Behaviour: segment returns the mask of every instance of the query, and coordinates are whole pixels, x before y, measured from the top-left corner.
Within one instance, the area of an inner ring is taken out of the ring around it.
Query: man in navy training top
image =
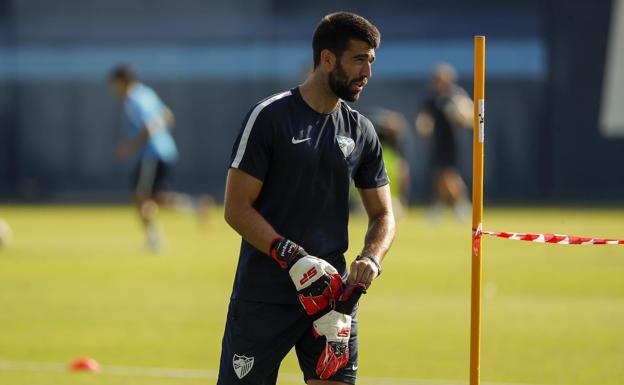
[[[394,239],[395,226],[388,180],[383,163],[381,146],[370,121],[347,105],[344,101],[355,102],[372,75],[371,68],[380,39],[380,32],[368,20],[351,13],[341,12],[324,16],[313,35],[314,70],[302,85],[259,101],[248,113],[233,147],[225,194],[225,219],[242,237],[239,259],[224,332],[218,385],[245,384],[261,385],[276,384],[280,362],[294,346],[305,380],[308,385],[331,384],[355,384],[357,368],[357,324],[354,317],[358,296],[381,272],[380,263]],[[352,179],[359,190],[369,219],[363,250],[347,270],[344,254],[348,248],[349,186]]]
[[[139,158],[133,176],[133,193],[135,202],[146,232],[148,250],[157,251],[162,247],[162,236],[156,222],[158,205],[162,205],[185,209],[191,209],[205,217],[211,198],[207,196],[196,199],[184,194],[174,192],[170,190],[169,181],[171,170],[178,157],[178,151],[171,133],[174,123],[174,115],[153,90],[139,81],[132,66],[122,64],[113,69],[110,75],[110,84],[115,95],[122,99],[127,133],[127,137],[118,143],[115,154],[118,159],[125,159],[139,152]]]

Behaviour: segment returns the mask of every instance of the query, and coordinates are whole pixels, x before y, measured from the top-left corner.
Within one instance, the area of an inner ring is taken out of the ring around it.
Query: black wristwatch
[[[361,260],[365,258],[368,259],[373,262],[377,269],[377,277],[379,277],[381,275],[382,271],[382,269],[379,262],[378,261],[375,257],[368,255],[362,256],[364,255],[358,255],[356,258],[356,260]]]

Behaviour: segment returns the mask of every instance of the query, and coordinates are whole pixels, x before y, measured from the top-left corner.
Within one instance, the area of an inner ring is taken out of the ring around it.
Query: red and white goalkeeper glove
[[[351,330],[352,313],[360,297],[365,292],[366,286],[359,282],[358,284],[348,287],[339,298],[334,309],[313,322],[313,332],[316,337],[324,336],[326,339],[326,344],[317,362],[316,373],[322,381],[334,375],[339,370],[347,365],[349,358],[349,346],[348,346]]]
[[[342,291],[342,278],[336,269],[326,261],[316,257],[308,255],[306,251],[300,246],[293,242],[285,238],[278,238],[272,242],[270,251],[272,256],[283,269],[287,269],[298,293],[298,298],[307,314],[312,315],[332,306]]]

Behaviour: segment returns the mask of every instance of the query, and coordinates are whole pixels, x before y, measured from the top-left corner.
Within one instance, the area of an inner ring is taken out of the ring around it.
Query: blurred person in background
[[[115,156],[119,161],[138,154],[138,159],[133,176],[133,192],[135,204],[145,229],[148,249],[152,251],[159,251],[163,245],[163,235],[156,219],[159,205],[172,207],[185,210],[192,210],[205,217],[212,200],[209,196],[194,199],[188,195],[170,191],[170,179],[173,165],[178,160],[178,149],[171,134],[174,124],[174,115],[151,88],[140,82],[134,69],[130,65],[123,64],[116,67],[111,71],[109,81],[114,94],[122,100],[127,136],[116,145]]]
[[[374,126],[383,148],[383,157],[386,171],[391,182],[390,187],[395,215],[401,215],[405,210],[409,203],[410,185],[410,174],[409,163],[406,158],[404,145],[404,136],[408,126],[407,120],[403,114],[399,112],[383,108],[375,108],[369,115],[370,119]]]
[[[447,205],[453,208],[456,215],[460,220],[467,220],[470,214],[470,204],[468,200],[467,187],[458,170],[458,129],[471,129],[473,117],[473,103],[466,91],[456,84],[457,74],[454,68],[445,62],[437,65],[434,69],[429,86],[429,93],[415,120],[416,133],[421,137],[432,141],[433,193],[432,205],[429,211],[429,217],[434,220],[438,219]]]

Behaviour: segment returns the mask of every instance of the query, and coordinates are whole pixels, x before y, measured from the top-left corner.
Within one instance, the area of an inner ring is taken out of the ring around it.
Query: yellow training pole
[[[482,261],[481,234],[483,214],[483,156],[484,134],[484,106],[485,72],[485,36],[475,36],[474,41],[474,106],[473,129],[473,175],[472,206],[472,240],[471,307],[470,354],[470,385],[480,385],[480,351],[481,329],[481,304],[482,282]]]

